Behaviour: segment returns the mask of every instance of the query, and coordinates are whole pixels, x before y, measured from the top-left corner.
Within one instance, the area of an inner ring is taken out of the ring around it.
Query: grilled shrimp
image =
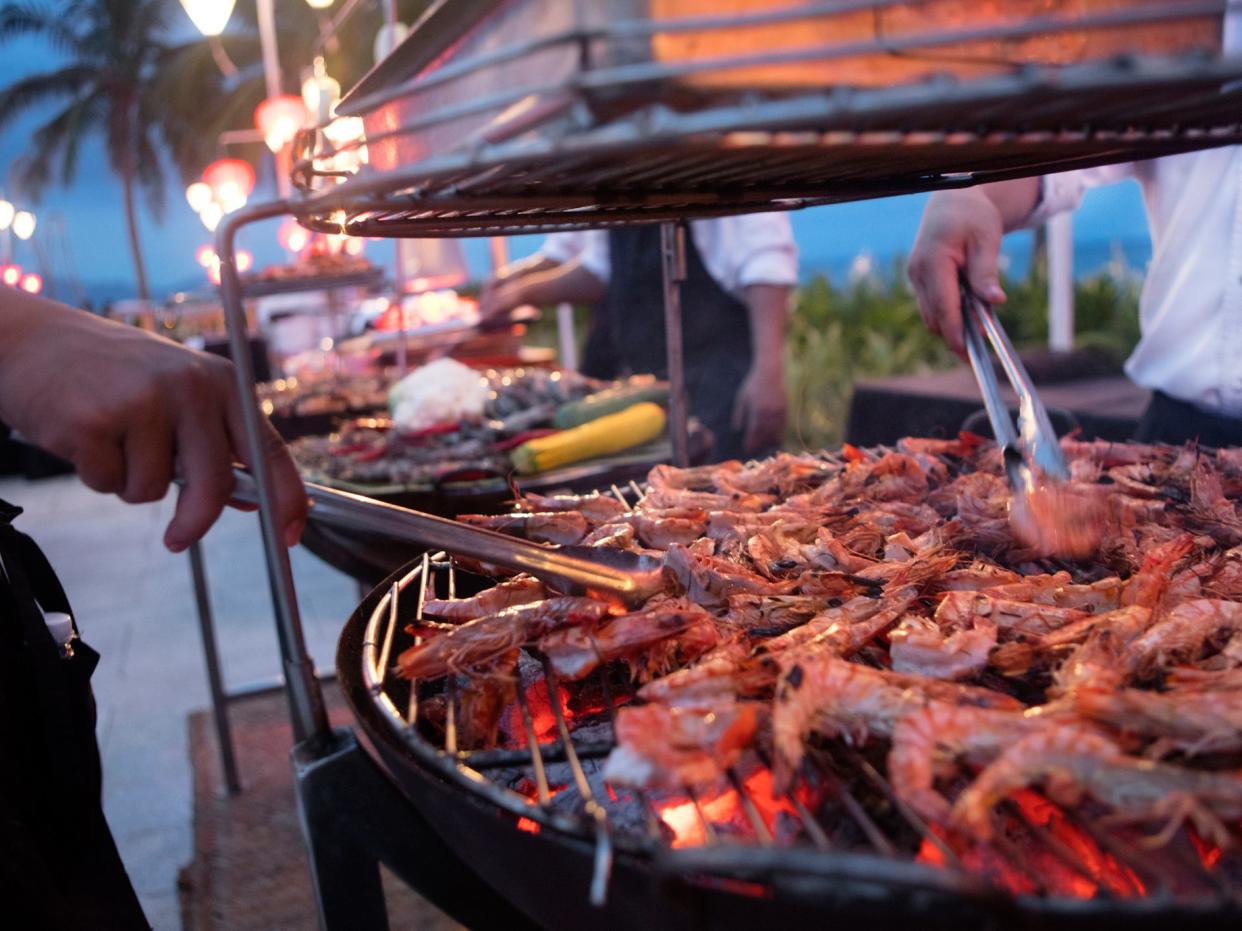
[[[398,658],[399,673],[406,678],[438,677],[452,671],[466,672],[561,627],[597,622],[612,612],[609,604],[582,597],[564,596],[505,609],[495,614],[473,620],[431,638],[402,652]]]
[[[763,642],[759,649],[768,653],[779,653],[813,643],[820,649],[829,649],[843,656],[855,652],[898,620],[918,598],[918,590],[911,585],[876,598],[862,596],[854,598],[836,608],[830,608],[818,614],[805,624]]]
[[[592,527],[596,527],[629,512],[629,505],[614,496],[596,493],[584,495],[573,495],[567,494],[547,496],[526,492],[518,499],[518,503],[524,510],[543,513],[562,512],[577,512],[583,515]]]
[[[1122,582],[1116,577],[1109,577],[1090,584],[1074,584],[1068,572],[1062,572],[1052,574],[1023,577],[1019,580],[979,586],[982,593],[994,598],[1075,609],[1092,613],[1102,613],[1119,607],[1122,594]]]
[[[681,788],[711,784],[720,779],[753,741],[763,709],[758,703],[724,700],[698,707],[671,707],[659,704],[624,707],[618,710],[615,726],[617,744],[604,764],[604,779],[616,786]]]
[[[573,545],[580,542],[586,535],[589,529],[587,519],[580,513],[570,511],[546,513],[520,513],[496,515],[462,515],[457,518],[460,522],[524,538],[536,542]]]
[[[896,794],[918,814],[929,821],[946,825],[950,814],[950,804],[935,788],[935,778],[960,757],[975,767],[989,762],[1007,746],[1038,728],[1048,726],[1048,719],[1037,715],[1025,715],[1018,711],[963,706],[933,701],[901,716],[896,722],[892,732],[892,744],[887,763],[888,774]]]
[[[1195,539],[1191,534],[1183,533],[1147,552],[1140,568],[1125,584],[1121,598],[1122,605],[1136,604],[1154,608],[1161,602],[1173,577],[1172,567],[1194,549]]]
[[[657,645],[677,638],[681,662],[691,661],[717,645],[719,641],[712,616],[704,609],[683,599],[666,599],[650,602],[640,610],[601,620],[597,623],[555,629],[540,638],[539,648],[548,658],[552,667],[563,679],[576,680],[583,678],[600,665],[618,659],[637,659],[641,664],[649,661],[657,675],[662,670],[655,651]],[[643,657],[644,650],[653,655]],[[684,636],[693,630],[693,636]]]
[[[542,600],[547,596],[547,591],[540,581],[530,576],[520,575],[496,584],[492,587],[472,597],[457,599],[428,599],[424,608],[426,614],[443,619],[465,621],[496,613],[507,608]]]
[[[707,605],[724,605],[732,595],[746,593],[773,595],[789,594],[797,585],[797,580],[778,582],[765,579],[724,558],[700,555],[681,545],[674,544],[669,547],[665,559],[665,567],[686,593],[687,598],[696,603]]]
[[[639,540],[645,545],[657,549],[666,549],[673,544],[690,545],[704,536],[708,525],[708,513],[702,509],[677,507],[661,510],[639,510],[622,518],[634,527]]]
[[[1242,630],[1242,603],[1212,599],[1195,599],[1178,605],[1169,611],[1168,615],[1128,645],[1121,658],[1122,666],[1129,675],[1144,679],[1154,668],[1166,666],[1172,660],[1194,659],[1212,639],[1228,633],[1234,639]]]
[[[949,631],[944,630],[934,621],[918,615],[906,615],[894,630],[889,633],[890,654],[894,672],[921,675],[939,679],[961,679],[976,674],[987,666],[991,650],[997,645],[997,625],[986,617],[974,616],[970,626]]]
[[[963,628],[970,626],[976,617],[989,618],[1001,631],[1031,635],[1043,635],[1073,622],[1090,616],[1086,611],[1053,605],[1035,604],[992,597],[987,593],[968,591],[951,591],[946,594],[935,613],[936,622],[942,627]]]
[[[1107,725],[1118,732],[1156,739],[1160,750],[1177,749],[1191,756],[1202,753],[1234,752],[1242,749],[1242,693],[1209,691],[1202,689],[1179,689],[1165,694],[1133,689],[1110,690],[1086,689],[1073,695],[1073,708],[1081,716]]]
[[[1149,608],[1139,605],[1131,605],[1100,617],[1054,673],[1054,682],[1049,691],[1049,695],[1066,695],[1083,688],[1108,689],[1119,687],[1126,679],[1121,657],[1126,647],[1151,626],[1154,615]]]
[[[1036,485],[1028,495],[1013,495],[1009,512],[1010,526],[1016,538],[1041,556],[1052,556],[1074,559],[1085,559],[1098,549],[1104,536],[1107,505],[1097,485],[1077,485],[1071,482],[1043,482]]]
[[[1023,706],[1013,698],[991,690],[883,671],[845,661],[827,651],[791,659],[778,684],[773,706],[772,725],[778,785],[788,788],[805,752],[805,738],[812,732],[863,742],[871,735],[888,736],[900,715],[920,707],[929,699],[981,707],[1020,710]]]
[[[461,710],[459,723],[458,744],[461,749],[487,749],[496,744],[499,727],[505,709],[515,700],[517,682],[516,669],[520,651],[515,648],[500,656],[488,669],[475,672],[458,688]]]
[[[717,493],[653,487],[649,489],[638,504],[637,509],[691,508],[712,511],[735,511],[760,512],[775,502],[775,498],[770,495],[760,495],[741,492]]]
[[[1018,740],[993,761],[958,798],[952,809],[952,822],[984,841],[992,836],[990,815],[995,805],[1016,789],[1041,783],[1058,804],[1074,804],[1085,793],[1113,809],[1116,817],[1127,820],[1168,819],[1168,825],[1155,842],[1166,841],[1183,821],[1189,820],[1202,836],[1223,847],[1232,842],[1222,820],[1242,818],[1242,779],[1233,773],[1196,771],[1129,757],[1108,737],[1079,728],[1066,726],[1041,729]]]

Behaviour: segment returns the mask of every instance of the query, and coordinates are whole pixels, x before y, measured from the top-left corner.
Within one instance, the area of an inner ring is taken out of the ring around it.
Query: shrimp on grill
[[[659,787],[676,789],[710,784],[719,781],[754,739],[763,710],[759,703],[724,700],[698,707],[671,707],[655,703],[618,709],[615,726],[616,744],[604,766],[604,779],[614,785],[638,788]]]
[[[1131,605],[1100,617],[1054,673],[1054,682],[1048,691],[1051,696],[1068,695],[1080,689],[1113,689],[1122,685],[1126,677],[1121,657],[1128,645],[1150,628],[1155,615],[1149,608],[1139,605]]]
[[[797,585],[796,580],[778,581],[767,580],[724,558],[699,555],[683,545],[674,544],[669,547],[665,560],[665,567],[693,602],[711,606],[727,604],[729,597],[736,594],[750,593],[769,595],[779,595],[791,593]]]
[[[724,697],[757,695],[769,689],[779,676],[780,668],[776,661],[769,657],[753,657],[746,642],[730,640],[701,657],[694,665],[674,671],[648,682],[639,689],[638,694],[644,701],[665,703],[671,705],[698,704]]]
[[[918,615],[906,615],[888,637],[893,670],[900,673],[914,674],[940,679],[962,679],[976,674],[987,666],[991,652],[997,643],[997,626],[989,618],[978,616],[973,617],[970,626],[947,631],[932,620]]]
[[[563,596],[505,609],[495,614],[475,619],[424,641],[403,651],[398,658],[398,670],[404,678],[424,678],[442,676],[449,672],[467,672],[489,662],[513,649],[562,627],[597,622],[612,612],[611,605],[585,597]]]
[[[638,510],[676,508],[680,507],[714,511],[733,511],[756,512],[762,511],[775,502],[774,496],[740,492],[718,493],[651,487],[636,506]]]
[[[993,598],[1074,609],[1097,614],[1112,610],[1120,606],[1122,594],[1122,583],[1116,576],[1110,577],[1088,584],[1073,584],[1069,573],[1063,571],[1048,575],[1027,576],[1017,580],[990,585],[983,585],[978,589],[984,594]]]
[[[525,491],[518,500],[518,505],[525,511],[546,513],[563,512],[579,512],[593,528],[609,522],[629,511],[629,505],[614,496],[597,493],[582,495],[571,495],[567,494],[546,496]]]
[[[1174,660],[1195,660],[1207,645],[1226,636],[1225,653],[1235,664],[1242,663],[1242,643],[1238,640],[1242,629],[1242,603],[1213,599],[1194,599],[1173,607],[1166,617],[1128,645],[1121,658],[1121,664],[1130,676],[1140,679],[1147,677],[1156,669],[1164,667]]]
[[[1109,737],[1080,728],[1068,726],[1043,728],[1018,740],[987,766],[957,800],[952,809],[951,822],[984,841],[992,838],[991,810],[1011,792],[1040,783],[1057,804],[1075,805],[1085,793],[1113,809],[1115,820],[1166,820],[1166,828],[1151,840],[1155,844],[1165,843],[1182,822],[1189,820],[1201,836],[1222,847],[1232,842],[1224,822],[1242,817],[1242,778],[1232,773],[1200,771],[1128,757]]]
[[[587,519],[581,513],[568,511],[547,513],[518,513],[495,515],[462,515],[457,518],[462,523],[524,538],[535,542],[559,544],[577,544],[586,536],[590,528]]]
[[[472,597],[456,599],[427,599],[424,609],[426,614],[447,620],[466,621],[496,613],[507,608],[542,600],[547,597],[547,591],[542,582],[530,576],[521,575],[499,583]]]
[[[517,684],[517,667],[520,650],[514,648],[497,658],[490,667],[471,674],[458,689],[461,708],[458,743],[462,749],[485,749],[495,746],[504,710],[515,700]]]
[[[673,544],[690,545],[704,536],[708,525],[708,513],[702,509],[678,507],[659,510],[640,510],[620,518],[633,526],[639,540],[646,546],[658,549],[666,549]]]
[[[984,592],[964,591],[951,591],[946,594],[935,612],[935,618],[940,627],[970,627],[976,617],[988,618],[1002,631],[1008,634],[1043,635],[1073,622],[1090,616],[1088,612],[1077,609],[996,598]]]
[[[777,687],[772,716],[773,743],[776,754],[777,785],[788,787],[805,754],[805,740],[812,732],[863,743],[871,736],[889,736],[897,720],[906,713],[923,706],[929,699],[988,708],[1022,710],[1021,702],[992,690],[893,673],[851,663],[826,652],[805,656],[790,656]]]
[[[896,622],[918,598],[918,590],[912,586],[907,586],[878,597],[861,596],[854,598],[835,608],[830,608],[818,614],[805,624],[776,637],[764,641],[760,648],[764,652],[779,653],[813,644],[822,649],[831,649],[841,655],[854,652]]]
[[[1072,700],[1074,710],[1082,717],[1099,722],[1122,734],[1155,739],[1158,743],[1151,755],[1162,755],[1165,750],[1177,750],[1189,755],[1242,751],[1242,693],[1199,689],[1179,689],[1165,694],[1134,689],[1109,690],[1087,689],[1075,693]]]
[[[1172,579],[1172,567],[1191,552],[1195,544],[1194,536],[1184,532],[1171,540],[1157,546],[1146,554],[1139,570],[1126,582],[1121,595],[1121,603],[1127,605],[1136,604],[1154,608],[1162,601]]]
[[[562,679],[575,680],[583,678],[600,665],[618,659],[625,659],[631,663],[636,678],[647,679],[663,673],[665,664],[675,666],[692,661],[719,644],[720,639],[712,615],[702,608],[683,599],[668,599],[650,602],[638,611],[602,619],[599,623],[560,628],[550,632],[539,641],[539,649],[547,656],[552,667]],[[660,646],[672,642],[672,655],[661,656]]]

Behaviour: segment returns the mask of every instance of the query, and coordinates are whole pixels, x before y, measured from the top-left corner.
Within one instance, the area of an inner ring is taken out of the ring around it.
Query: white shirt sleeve
[[[549,234],[545,239],[537,251],[540,256],[558,264],[570,261],[578,256],[583,249],[586,232],[576,230]]]
[[[1024,228],[1031,228],[1045,224],[1053,215],[1077,209],[1087,189],[1114,183],[1134,177],[1136,170],[1136,163],[1122,163],[1041,176],[1041,193],[1039,202],[1020,226]]]
[[[691,223],[691,231],[707,271],[727,291],[738,297],[746,286],[757,284],[796,286],[798,271],[798,253],[788,215],[784,212],[771,212],[697,221]]]

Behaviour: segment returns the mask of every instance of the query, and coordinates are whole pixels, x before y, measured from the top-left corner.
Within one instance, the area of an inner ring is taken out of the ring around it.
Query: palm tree
[[[8,3],[0,9],[0,44],[19,35],[40,35],[65,61],[57,68],[20,78],[0,91],[0,128],[27,109],[55,104],[58,110],[31,134],[31,148],[20,164],[17,182],[33,198],[55,179],[68,184],[75,175],[83,141],[95,132],[103,135],[109,166],[120,179],[138,295],[144,300],[150,297],[135,210],[136,189],[141,188],[154,215],[161,216],[165,186],[165,163],[160,154],[169,152],[184,175],[200,168],[215,146],[209,126],[217,121],[226,89],[207,42],[174,43],[169,35],[180,7],[166,0],[71,0],[54,8],[32,1]],[[239,46],[253,43],[253,39],[233,36],[234,52],[250,52]]]

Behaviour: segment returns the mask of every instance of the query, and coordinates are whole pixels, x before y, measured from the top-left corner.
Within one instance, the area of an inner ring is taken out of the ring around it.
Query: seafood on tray
[[[481,689],[494,700],[473,700],[461,728],[484,746],[496,741],[522,747],[525,735],[509,723],[521,669],[538,659],[570,691],[600,671],[610,684],[615,744],[603,773],[615,789],[706,790],[750,766],[770,768],[777,791],[792,792],[809,778],[809,761],[843,744],[882,763],[898,801],[924,820],[959,836],[987,840],[996,830],[996,806],[1018,790],[1038,789],[1058,805],[1084,805],[1108,818],[1148,826],[1157,841],[1188,823],[1200,837],[1223,846],[1242,816],[1242,459],[1232,450],[1063,441],[1073,494],[1093,503],[1092,544],[1056,560],[1015,534],[1009,520],[1010,494],[997,447],[965,433],[955,440],[906,439],[892,448],[778,456],[757,463],[652,469],[644,495],[633,506],[605,495],[520,499],[516,514],[477,519],[491,528],[536,540],[625,548],[663,558],[666,590],[637,608],[557,595],[529,576],[514,575],[471,597],[427,601],[419,640],[398,658],[401,673],[425,681],[454,676],[459,696]]]
[[[647,376],[616,383],[604,383],[575,373],[537,369],[502,369],[477,373],[481,403],[478,413],[422,425],[417,429],[401,429],[402,413],[409,405],[403,394],[394,417],[376,415],[348,420],[330,435],[300,438],[290,448],[303,474],[314,481],[355,485],[424,487],[446,480],[462,481],[506,476],[514,470],[515,450],[553,435],[568,435],[555,424],[557,417],[573,413],[592,398],[642,400],[659,384]]]

